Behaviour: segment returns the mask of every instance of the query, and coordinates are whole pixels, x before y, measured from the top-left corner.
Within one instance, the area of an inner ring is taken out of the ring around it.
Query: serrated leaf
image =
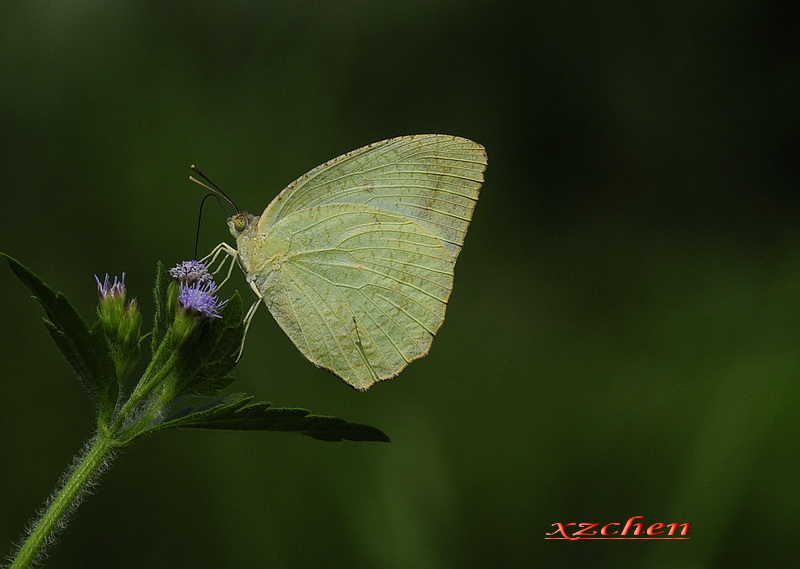
[[[169,315],[167,309],[167,296],[168,286],[171,281],[167,276],[167,271],[160,260],[157,264],[156,278],[153,293],[155,305],[155,311],[151,342],[152,352],[155,353],[163,340],[166,334],[172,320],[172,315]]]
[[[53,340],[61,351],[67,361],[76,372],[83,382],[85,377],[91,376],[91,370],[86,367],[86,362],[81,358],[80,354],[71,340],[59,327],[54,324],[47,318],[43,318],[44,323]],[[85,386],[92,392],[90,384]]]
[[[223,416],[206,417],[203,421],[187,425],[183,428],[192,428],[218,430],[258,430],[294,432],[320,440],[334,442],[343,440],[358,441],[372,441],[391,442],[387,435],[375,427],[350,422],[336,417],[316,415],[305,409],[289,408],[272,408],[266,403],[257,403],[245,406]]]
[[[151,429],[150,432],[167,428],[179,428],[219,430],[294,432],[320,440],[332,442],[345,440],[356,441],[373,441],[390,442],[389,437],[377,428],[371,426],[349,422],[339,418],[311,414],[307,409],[291,408],[277,408],[266,402],[250,403],[253,397],[237,394],[201,407],[185,409],[168,418],[161,424]]]
[[[200,395],[215,391],[217,386],[237,364],[237,359],[243,336],[242,309],[241,296],[235,293],[220,311],[222,318],[209,320],[203,324],[205,327],[197,340],[187,348],[187,352],[181,359],[174,372],[179,377],[178,384],[182,386],[179,391],[184,395],[196,394]]]
[[[390,442],[388,436],[378,429],[367,425],[352,423],[336,417],[313,415],[307,409],[287,408],[273,408],[267,403],[254,403],[204,417],[200,420],[181,426],[185,428],[220,430],[257,430],[294,432],[320,440],[333,442],[342,440],[361,441],[375,441]]]
[[[183,392],[188,395],[205,396],[215,396],[220,394],[237,380],[235,378],[230,376],[220,375],[216,376],[211,376],[201,383],[192,386],[192,387],[189,393]]]
[[[32,272],[12,257],[4,253],[0,253],[6,258],[13,272],[32,293],[44,309],[47,316],[44,320],[49,333],[86,388],[97,400],[102,415],[107,413],[115,406],[118,388],[115,378],[115,366],[105,337],[97,327],[90,330],[66,297],[61,292],[55,292]]]
[[[200,421],[207,416],[222,413],[229,409],[238,408],[246,404],[254,398],[241,393],[234,393],[225,396],[200,406],[188,407],[183,408],[171,414],[164,418],[159,422],[137,436],[148,435],[167,428],[172,428],[181,427],[195,421]]]

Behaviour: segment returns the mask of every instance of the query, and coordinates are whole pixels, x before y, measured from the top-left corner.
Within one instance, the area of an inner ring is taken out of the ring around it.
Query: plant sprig
[[[390,441],[380,429],[332,417],[311,414],[307,409],[274,407],[268,402],[252,402],[253,397],[242,393],[223,395],[223,391],[235,381],[229,374],[236,364],[243,337],[242,303],[238,293],[223,302],[218,299],[212,276],[196,261],[186,261],[169,272],[158,262],[154,292],[155,316],[152,331],[142,335],[140,310],[136,300],[128,300],[124,279],[97,279],[99,299],[98,319],[89,327],[63,294],[55,291],[14,258],[1,252],[21,282],[29,289],[45,311],[44,323],[49,333],[97,406],[97,429],[84,450],[63,477],[62,482],[13,558],[10,569],[30,568],[81,500],[86,490],[112,461],[115,451],[140,438],[166,429],[196,429],[293,432],[324,441]],[[129,385],[129,378],[140,356],[141,344],[150,336],[152,359],[136,383]]]

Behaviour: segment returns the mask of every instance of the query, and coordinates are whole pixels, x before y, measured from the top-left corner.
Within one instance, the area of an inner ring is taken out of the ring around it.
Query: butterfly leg
[[[228,244],[224,242],[218,245],[207,255],[199,260],[208,267],[211,273],[216,275],[222,270],[226,262],[230,261],[227,273],[225,277],[217,287],[217,290],[223,286],[229,279],[231,275],[238,256],[238,251]],[[250,282],[250,286],[258,299],[252,304],[243,318],[244,330],[241,346],[237,355],[236,361],[240,360],[243,352],[246,336],[250,325],[257,309],[263,298],[255,283]],[[216,269],[211,270],[216,263],[217,265]],[[221,260],[218,260],[221,254],[222,256]]]
[[[262,295],[253,282],[250,282],[251,288],[254,292],[257,298],[255,302],[250,307],[244,317],[243,321],[244,327],[244,331],[240,348],[236,361],[239,361],[242,355],[248,330],[256,312],[263,299]]]
[[[217,262],[219,256],[224,253],[225,254],[219,262],[218,267],[214,270],[209,271],[215,275],[221,271],[225,263],[230,261],[230,263],[226,276],[223,280],[217,287],[217,290],[224,285],[230,277],[238,255],[238,251],[228,244],[223,242],[218,245],[207,255],[199,260],[210,268]]]

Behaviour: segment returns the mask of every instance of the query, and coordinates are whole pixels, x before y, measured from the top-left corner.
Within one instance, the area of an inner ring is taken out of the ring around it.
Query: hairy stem
[[[117,445],[110,436],[101,433],[88,444],[85,453],[76,457],[75,463],[65,475],[63,483],[47,506],[45,512],[36,522],[32,530],[18,552],[8,569],[22,569],[30,567],[48,544],[52,543],[55,533],[64,526],[67,517],[79,503],[91,485],[94,477],[105,469]]]
[[[167,338],[162,342],[132,393],[121,409],[115,420],[109,429],[115,436],[126,429],[130,431],[128,421],[136,416],[137,409],[145,400],[154,388],[163,382],[173,370],[178,358],[177,354],[172,350],[169,342],[170,338],[168,333]]]

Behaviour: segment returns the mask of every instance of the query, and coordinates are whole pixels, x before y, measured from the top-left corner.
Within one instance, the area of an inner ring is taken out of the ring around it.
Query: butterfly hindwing
[[[404,217],[360,204],[328,204],[303,209],[279,221],[269,232],[264,254],[272,260],[263,280],[256,279],[256,283],[275,319],[304,355],[315,364],[330,370],[357,389],[365,389],[377,381],[395,376],[410,362],[428,353],[434,335],[443,322],[446,304],[452,287],[454,261],[438,239],[418,224]]]

